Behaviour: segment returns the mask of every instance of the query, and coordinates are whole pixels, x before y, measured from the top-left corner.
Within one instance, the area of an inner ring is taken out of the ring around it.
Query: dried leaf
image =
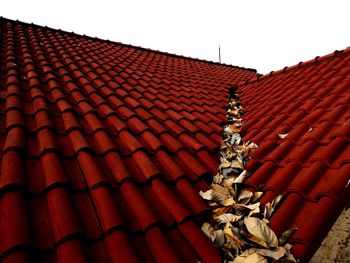
[[[224,132],[226,132],[230,134],[242,132],[240,131],[242,130],[234,125],[228,125],[230,126],[226,126],[224,130]]]
[[[205,235],[213,242],[214,242],[216,235],[215,235],[213,227],[208,223],[207,222],[203,223],[203,224],[201,228],[202,232],[204,232]]]
[[[235,152],[231,151],[228,151],[224,154],[226,155],[226,159],[230,161],[232,161],[235,157],[236,159],[237,154]]]
[[[248,250],[242,254],[238,256],[234,259],[233,263],[267,263],[267,260],[262,256],[256,253],[252,252],[251,252]]]
[[[279,195],[275,197],[271,204],[269,203],[268,202],[265,206],[264,215],[265,218],[270,218],[273,213],[282,200],[284,196],[283,195]]]
[[[241,157],[243,153],[247,152],[248,149],[244,146],[242,145],[234,145],[231,147],[236,154],[237,155],[239,154]]]
[[[255,210],[253,209],[259,208],[260,204],[260,202],[258,202],[253,204],[247,205],[243,205],[244,207],[250,209],[251,210]]]
[[[291,251],[292,245],[288,243],[283,246],[285,248],[286,252],[285,256],[279,260],[275,262],[284,263],[293,263],[297,262],[293,255],[292,256]]]
[[[241,142],[241,138],[240,134],[236,133],[234,133],[231,138],[230,144],[233,145],[239,145]]]
[[[267,243],[269,247],[278,247],[278,240],[274,232],[268,227],[266,223],[259,219],[254,217],[247,217],[244,219],[244,223],[247,228],[248,231],[253,235],[261,239]]]
[[[248,141],[245,145],[248,150],[247,154],[251,153],[254,149],[258,148],[258,145],[252,142]]]
[[[221,142],[220,150],[223,151],[225,151],[227,148],[228,147],[227,144],[222,141]]]
[[[216,230],[215,233],[215,237],[214,244],[215,246],[220,247],[224,244],[225,240],[225,236],[223,230],[219,229],[221,230]]]
[[[285,245],[291,236],[296,232],[297,228],[293,228],[291,229],[290,229],[282,233],[281,237],[279,239],[279,243],[281,246]]]
[[[221,194],[227,196],[229,193],[227,189],[227,188],[224,187],[218,184],[212,184],[211,186],[212,190],[216,193],[214,194]]]
[[[230,223],[227,223],[223,231],[225,231],[224,232],[227,242],[225,245],[225,248],[230,249],[236,249],[240,250],[241,248],[244,244],[244,242],[237,236],[235,234],[232,230],[231,225]]]
[[[245,179],[247,172],[245,169],[234,181],[234,183],[242,183]]]
[[[224,179],[223,181],[223,185],[226,187],[231,187],[233,184],[236,178],[234,177],[230,177],[232,178]]]
[[[278,260],[274,261],[274,263],[295,263],[297,262],[293,255],[289,253],[287,253],[284,257]]]
[[[241,169],[243,170],[243,162],[237,155],[237,158],[231,162],[231,166],[232,168]]]
[[[227,188],[220,186],[222,185],[216,184],[212,184],[211,189],[212,187],[213,192],[213,196],[216,200],[221,201],[227,199],[229,196],[230,198],[229,190]]]
[[[292,247],[292,245],[288,243],[283,246],[286,250],[286,251],[290,252],[290,251]]]
[[[273,258],[271,259],[278,260],[285,256],[287,251],[286,250],[286,249],[282,247],[279,247],[272,250],[257,248],[252,248],[247,250],[242,254],[238,257],[245,257],[256,254],[266,259],[266,257]],[[252,263],[256,261],[251,261]],[[278,262],[280,262],[280,261],[276,261]]]
[[[255,208],[249,212],[248,216],[252,216],[252,215],[260,213],[260,207],[259,206]]]
[[[233,198],[231,197],[229,198],[228,198],[222,201],[221,204],[224,206],[231,206],[235,204],[235,202]]]
[[[248,200],[249,201],[253,195],[254,194],[250,191],[246,190],[242,190],[238,198],[238,201],[242,201],[239,203],[244,203],[244,200]]]
[[[278,260],[283,257],[286,253],[286,249],[282,247],[279,247],[272,250],[264,249],[257,249],[253,250],[256,251],[254,252],[262,256],[267,257],[274,258],[272,259]]]
[[[247,205],[237,203],[232,205],[232,209],[233,208],[240,211],[248,209],[250,210],[254,210],[260,206],[260,203],[258,202],[253,204]]]
[[[229,207],[233,208],[235,210],[240,212],[243,213],[247,211],[247,207],[246,209],[245,205],[238,204],[234,204]]]
[[[262,221],[266,224],[270,223],[269,222],[269,220],[265,218],[263,218]]]
[[[218,216],[226,213],[232,208],[230,207],[220,207],[218,208],[217,208],[213,210],[213,214],[214,216]]]
[[[222,181],[224,177],[221,173],[218,173],[214,176],[213,181],[214,183],[218,184],[222,183]]]
[[[206,200],[212,200],[214,196],[214,193],[212,189],[206,191],[205,192],[201,191],[199,193],[202,198]]]
[[[259,245],[266,248],[268,247],[266,243],[266,242],[259,238],[253,235],[249,234],[246,237],[251,241],[258,244]]]
[[[210,207],[218,207],[216,206],[220,205],[212,200],[209,204]]]
[[[231,173],[234,171],[234,168],[230,167],[226,168],[224,168],[221,170],[224,177],[225,178],[227,178],[230,174]]]
[[[237,221],[241,219],[242,217],[243,216],[238,216],[233,214],[227,213],[225,214],[223,214],[219,216],[214,216],[214,219],[220,223],[236,222]]]
[[[219,169],[230,168],[231,166],[231,162],[227,161],[226,158],[224,160],[226,161],[221,161],[221,163],[219,167]]]
[[[225,186],[227,185],[223,184],[229,191],[231,198],[232,196],[235,200],[236,196],[236,190],[237,190],[235,186],[229,185]]]
[[[275,210],[281,202],[283,200],[284,196],[282,195],[277,195],[274,199],[271,204],[274,209]]]
[[[253,199],[252,197],[251,202],[255,202],[260,199],[260,198],[263,194],[264,193],[260,191],[258,192],[254,192],[253,195]]]
[[[282,139],[283,139],[288,136],[288,133],[284,134],[278,134],[278,137]]]
[[[274,210],[274,209],[270,203],[269,202],[265,204],[264,215],[265,218],[270,218]]]
[[[214,230],[214,229],[209,223],[205,222],[202,226],[201,230],[202,230],[207,237],[216,245],[218,246],[222,246],[224,243],[225,239],[224,234],[222,230]]]

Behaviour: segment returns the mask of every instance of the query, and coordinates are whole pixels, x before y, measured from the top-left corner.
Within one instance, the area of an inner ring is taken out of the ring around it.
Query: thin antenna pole
[[[221,63],[221,53],[220,44],[219,47],[219,63]]]

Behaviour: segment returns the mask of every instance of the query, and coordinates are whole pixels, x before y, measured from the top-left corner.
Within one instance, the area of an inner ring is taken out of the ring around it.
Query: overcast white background
[[[218,46],[221,46],[222,63],[257,69],[261,73],[265,73],[311,59],[318,55],[324,55],[350,46],[350,0],[334,0],[330,1],[318,0],[295,0],[291,1],[277,0],[244,0],[240,1],[230,0],[203,1],[191,0],[168,1],[164,0],[86,1],[71,0],[51,1],[44,0],[20,1],[10,0],[1,2],[0,15],[4,17],[51,27],[134,45],[207,60],[218,61]]]

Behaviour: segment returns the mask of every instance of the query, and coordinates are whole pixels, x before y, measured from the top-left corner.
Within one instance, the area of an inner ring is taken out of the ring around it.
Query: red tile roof
[[[231,85],[256,76],[256,72],[252,70],[177,56],[22,23],[0,19],[0,145],[1,149],[0,202],[0,261],[5,262],[138,262],[194,262],[198,259],[208,262],[220,261],[220,255],[201,231],[198,221],[208,207],[198,194],[199,190],[208,188],[205,177],[210,178],[217,168],[218,162],[216,156],[221,137],[222,123],[225,119],[225,108],[228,98],[226,90]]]
[[[225,120],[226,90],[228,86],[256,76],[256,71],[158,52],[8,20],[1,18],[0,81],[0,141],[1,145],[0,206],[0,259],[4,262],[37,261],[70,262],[148,261],[213,261],[220,258],[218,252],[200,231],[198,221],[206,209],[206,205],[197,193],[208,186],[204,179],[211,176],[217,167],[216,153],[221,137],[221,123]],[[245,112],[244,140],[251,140],[259,144],[247,166],[253,173],[246,183],[257,189],[266,191],[262,201],[266,202],[281,193],[287,196],[271,219],[271,227],[279,234],[288,228],[299,227],[291,240],[294,254],[305,261],[309,259],[350,197],[348,184],[350,175],[349,122],[350,50],[348,49],[252,80],[238,88]],[[283,140],[278,134],[289,134]]]
[[[298,227],[297,232],[292,236],[291,241],[294,245],[293,251],[296,257],[308,262],[337,217],[346,204],[350,199],[350,188],[348,184],[350,177],[350,91],[350,48],[310,61],[278,71],[251,81],[240,87],[240,96],[245,112],[244,139],[253,141],[260,146],[254,151],[251,159],[246,168],[254,172],[246,183],[256,189],[261,189],[266,193],[263,202],[269,201],[278,194],[286,194],[285,199],[271,219],[271,226],[276,232],[278,236],[284,231],[291,228]],[[288,134],[284,139],[280,138],[279,134]]]

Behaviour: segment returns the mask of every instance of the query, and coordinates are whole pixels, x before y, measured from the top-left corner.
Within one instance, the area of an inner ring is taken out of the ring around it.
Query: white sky
[[[192,57],[214,61],[218,61],[218,47],[220,43],[223,63],[246,67],[255,68],[261,73],[265,73],[311,59],[318,55],[322,56],[332,52],[336,49],[340,50],[350,46],[350,0],[344,0],[287,0],[211,0],[179,0],[173,1],[163,0],[134,0],[114,1],[100,0],[96,1],[66,0],[57,1],[39,0],[24,1],[9,0],[1,2],[0,15],[4,17],[65,30],[120,42]]]

